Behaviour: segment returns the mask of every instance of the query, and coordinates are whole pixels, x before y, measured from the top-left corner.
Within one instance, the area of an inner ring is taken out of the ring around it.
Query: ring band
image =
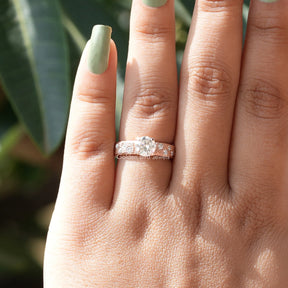
[[[146,136],[141,137],[137,137],[135,141],[121,141],[116,144],[115,149],[115,157],[118,159],[130,159],[135,157],[139,158],[152,159],[170,160],[174,158],[175,154],[175,146],[170,144],[157,142],[153,138]]]

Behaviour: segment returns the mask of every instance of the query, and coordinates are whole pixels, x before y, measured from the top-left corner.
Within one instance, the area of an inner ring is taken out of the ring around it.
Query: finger
[[[67,135],[63,171],[60,190],[60,197],[67,206],[71,205],[83,213],[83,206],[87,212],[89,207],[109,207],[113,195],[114,163],[115,119],[115,99],[116,77],[117,54],[114,42],[110,40],[111,32],[111,28],[107,26],[98,25],[93,28],[92,36],[83,53],[77,74],[74,89]]]
[[[153,138],[158,142],[173,143],[176,122],[177,104],[177,75],[175,45],[174,1],[170,0],[167,1],[135,0],[132,7],[130,34],[130,39],[124,100],[121,125],[120,140],[135,140],[136,137],[149,136]],[[120,160],[117,172],[117,179],[123,178],[121,184],[124,187],[131,187],[131,182],[136,183],[135,179],[142,179],[148,185],[166,188],[169,182],[171,169],[171,162],[162,160],[148,160],[142,161]],[[123,192],[123,197],[126,197],[130,192],[125,189],[128,192]],[[152,193],[156,189],[148,189]],[[157,6],[163,4],[159,7],[152,7],[148,5]],[[132,188],[132,193],[137,189]],[[130,183],[125,185],[126,180]]]
[[[202,186],[214,187],[213,193],[227,186],[227,174],[229,149],[235,101],[239,79],[242,44],[242,2],[238,0],[225,0],[221,1],[197,0],[188,41],[184,56],[181,76],[178,121],[176,137],[176,158],[173,173],[172,188],[180,184],[185,189],[172,189],[180,193],[180,197],[188,200],[194,197],[190,192],[192,187],[201,185],[204,191],[212,191]]]
[[[261,208],[258,215],[269,205],[275,205],[276,211],[282,211],[284,200],[278,192],[286,192],[287,198],[287,183],[288,132],[288,89],[287,85],[288,65],[288,1],[280,0],[278,2],[269,4],[254,0],[250,11],[247,37],[243,64],[242,77],[240,85],[236,111],[235,126],[231,156],[230,182],[238,197],[249,202],[248,194],[257,202],[254,206]]]

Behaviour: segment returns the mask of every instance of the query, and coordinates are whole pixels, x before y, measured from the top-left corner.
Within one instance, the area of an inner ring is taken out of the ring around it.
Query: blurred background
[[[81,52],[90,36],[91,28],[96,24],[107,24],[113,27],[113,38],[117,45],[119,56],[117,99],[117,130],[119,126],[128,43],[129,23],[131,0],[0,0],[0,7],[0,288],[38,288],[42,287],[42,266],[46,234],[56,198],[61,172],[64,136],[67,123],[72,87]],[[175,0],[176,22],[176,40],[178,68],[180,66],[194,5],[194,0]],[[243,7],[244,33],[246,29],[249,5],[248,0]]]

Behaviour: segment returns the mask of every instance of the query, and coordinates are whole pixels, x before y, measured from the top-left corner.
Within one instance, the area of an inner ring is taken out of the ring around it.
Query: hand
[[[85,48],[76,79],[71,109],[60,189],[48,236],[45,259],[45,288],[76,287],[210,287],[267,287],[288,288],[288,97],[288,0],[282,0],[269,4],[254,0],[252,5],[245,48],[242,58],[242,2],[238,0],[197,0],[183,63],[178,91],[175,50],[174,4],[172,0],[134,0],[132,9],[130,42],[120,136],[120,140],[133,140],[138,136],[151,136],[159,142],[176,144],[176,157],[172,160],[119,160],[116,170],[114,161],[115,125],[116,47],[110,36],[110,27],[96,26],[91,39]]]

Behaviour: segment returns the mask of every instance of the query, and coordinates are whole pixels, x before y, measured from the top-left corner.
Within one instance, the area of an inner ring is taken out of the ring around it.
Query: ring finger
[[[158,142],[173,143],[176,122],[177,106],[177,76],[175,44],[174,0],[133,0],[130,28],[130,39],[127,68],[126,79],[120,134],[120,141],[133,140],[137,137],[150,136]],[[126,159],[119,161],[117,170],[116,191],[114,198],[119,198],[133,200],[135,196],[134,191],[139,190],[139,186],[145,185],[146,197],[150,194],[158,193],[159,189],[165,191],[170,179],[171,167],[171,161],[155,160],[139,161]],[[122,191],[120,187],[130,187]]]

